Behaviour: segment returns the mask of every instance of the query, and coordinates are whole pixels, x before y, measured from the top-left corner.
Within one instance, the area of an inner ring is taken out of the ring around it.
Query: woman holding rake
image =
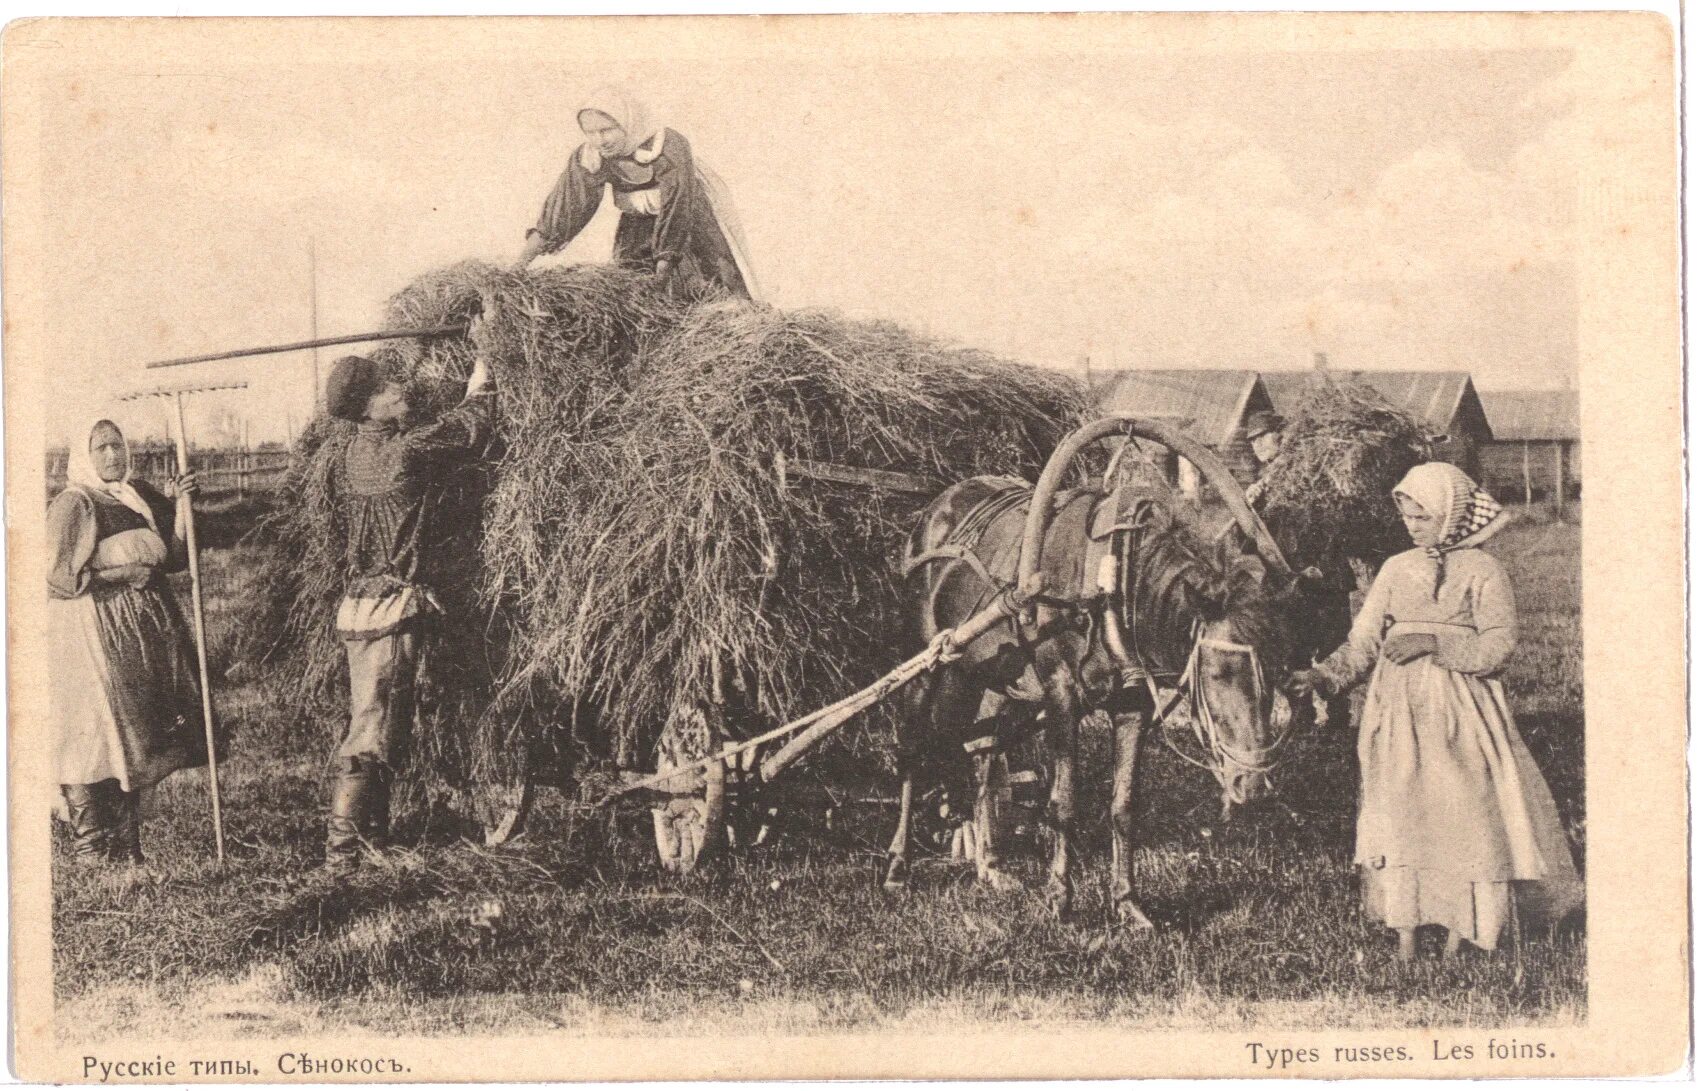
[[[66,489],[55,498],[48,510],[50,634],[49,676],[56,731],[53,754],[75,858],[88,862],[142,862],[140,793],[179,769],[204,765],[207,759],[194,655],[183,616],[164,577],[187,566],[185,532],[188,504],[172,502],[198,491],[192,472],[173,481],[167,497],[133,476],[124,433],[111,420],[101,419],[76,434],[69,452]]]

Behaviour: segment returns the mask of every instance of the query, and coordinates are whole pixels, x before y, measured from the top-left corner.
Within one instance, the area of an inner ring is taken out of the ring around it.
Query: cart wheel
[[[529,779],[517,784],[493,782],[478,783],[470,790],[471,810],[483,833],[485,845],[493,847],[507,844],[522,834],[533,803],[535,788]]]
[[[652,808],[656,845],[662,867],[675,873],[688,874],[720,853],[726,844],[726,771],[723,763],[714,763],[703,772],[703,795],[678,797]]]

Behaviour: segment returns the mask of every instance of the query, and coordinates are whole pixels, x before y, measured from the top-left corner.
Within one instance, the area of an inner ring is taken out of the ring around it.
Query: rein
[[[1157,682],[1142,653],[1142,636],[1133,572],[1143,529],[1139,524],[1119,533],[1118,547],[1110,555],[1115,573],[1098,588],[1098,595],[1076,600],[1053,597],[1039,593],[1020,596],[1025,606],[1040,604],[1068,611],[1082,610],[1088,615],[1092,602],[1099,603],[1111,614],[1126,605],[1127,639],[1106,641],[1111,656],[1119,662],[1127,682],[1146,684],[1157,707],[1154,720],[1167,747],[1184,762],[1206,771],[1219,782],[1228,799],[1237,806],[1246,802],[1240,780],[1254,774],[1268,778],[1285,763],[1282,751],[1295,732],[1295,717],[1287,716],[1275,739],[1263,746],[1240,747],[1226,738],[1212,712],[1199,669],[1203,649],[1249,656],[1253,677],[1253,704],[1258,713],[1267,692],[1264,669],[1255,646],[1204,636],[1200,620],[1192,626],[1192,643],[1185,665],[1164,705]],[[1012,489],[990,496],[972,508],[937,547],[909,559],[904,566],[904,574],[940,560],[956,560],[966,563],[1000,597],[1012,596],[1016,585],[993,575],[972,547],[975,539],[995,519],[1029,495],[1023,491]],[[1190,707],[1191,749],[1180,743],[1172,715],[1182,701]],[[945,663],[960,654],[958,649],[945,643],[940,657]],[[1117,620],[1109,617],[1108,627],[1117,629]]]
[[[1258,653],[1254,646],[1203,636],[1199,623],[1185,670],[1179,679],[1172,697],[1155,717],[1165,743],[1180,759],[1213,775],[1234,805],[1242,805],[1246,801],[1239,781],[1229,774],[1269,776],[1283,765],[1285,758],[1278,753],[1294,735],[1294,717],[1286,717],[1284,726],[1270,743],[1257,747],[1239,747],[1226,740],[1211,712],[1198,672],[1202,650],[1206,648],[1249,656],[1253,670],[1255,707],[1259,709],[1266,692],[1264,675]],[[1190,725],[1197,745],[1205,756],[1199,758],[1188,752],[1176,741],[1171,714],[1180,702],[1187,699],[1191,709]]]
[[[1142,653],[1136,589],[1132,575],[1142,527],[1126,530],[1117,557],[1119,597],[1126,607],[1129,663],[1150,691],[1157,709],[1154,721],[1166,746],[1184,762],[1207,771],[1217,780],[1233,805],[1245,804],[1240,776],[1257,775],[1268,777],[1283,764],[1282,749],[1294,732],[1294,717],[1287,717],[1278,737],[1263,747],[1238,747],[1225,738],[1209,706],[1199,670],[1203,648],[1249,656],[1254,679],[1253,706],[1259,711],[1266,693],[1265,677],[1259,654],[1253,646],[1204,636],[1200,620],[1192,625],[1192,645],[1171,697],[1162,705],[1155,678]],[[1182,701],[1190,703],[1190,726],[1201,758],[1179,745],[1171,715]]]

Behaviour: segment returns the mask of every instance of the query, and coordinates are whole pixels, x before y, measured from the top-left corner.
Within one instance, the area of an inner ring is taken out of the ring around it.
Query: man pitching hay
[[[337,361],[325,392],[328,413],[358,426],[330,472],[330,488],[345,538],[346,584],[335,625],[345,649],[349,673],[349,723],[335,754],[336,775],[330,795],[325,867],[335,874],[354,870],[366,850],[380,850],[388,840],[390,793],[395,771],[411,743],[415,678],[424,625],[433,608],[431,556],[433,508],[443,471],[482,450],[494,426],[495,397],[484,355],[484,318],[473,319],[469,335],[480,349],[460,404],[427,426],[407,429],[407,388],[380,362],[352,355]]]

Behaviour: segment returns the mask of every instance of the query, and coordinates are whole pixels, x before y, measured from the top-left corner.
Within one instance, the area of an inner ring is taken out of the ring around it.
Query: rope
[[[1200,683],[1197,669],[1204,646],[1249,655],[1254,672],[1254,691],[1257,708],[1265,693],[1265,681],[1259,658],[1253,646],[1232,643],[1202,636],[1199,624],[1185,670],[1176,684],[1174,696],[1157,716],[1163,741],[1174,754],[1187,763],[1209,772],[1220,784],[1233,804],[1240,805],[1246,802],[1241,784],[1241,776],[1259,775],[1267,778],[1283,765],[1284,759],[1277,756],[1294,734],[1294,717],[1287,717],[1283,728],[1272,742],[1260,747],[1237,747],[1225,740],[1213,716]],[[1170,714],[1179,702],[1188,697],[1192,712],[1190,725],[1198,746],[1207,757],[1199,758],[1187,752],[1175,741]]]

